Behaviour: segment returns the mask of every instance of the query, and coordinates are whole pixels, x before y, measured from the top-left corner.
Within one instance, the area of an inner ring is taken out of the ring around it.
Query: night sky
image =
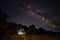
[[[37,1],[33,0],[3,0],[1,1],[0,2],[0,9],[2,9],[2,11],[7,13],[9,16],[7,20],[9,22],[18,23],[16,24],[21,24],[29,26],[29,25],[33,24],[37,27],[35,28],[40,28],[41,27],[45,29],[46,30],[51,30],[57,32],[55,31],[60,31],[60,29],[59,25],[56,25],[52,22],[55,21],[54,23],[55,23],[57,22],[59,24],[60,20],[59,22],[60,18],[60,11],[59,2],[58,1],[54,1],[48,0],[50,1],[46,0],[35,0]],[[53,21],[52,21],[50,20],[53,20]]]

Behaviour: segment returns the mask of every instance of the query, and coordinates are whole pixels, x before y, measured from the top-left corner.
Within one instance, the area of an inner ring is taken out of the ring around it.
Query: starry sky
[[[44,0],[1,0],[0,3],[0,9],[2,9],[2,11],[7,13],[9,16],[7,20],[9,22],[18,23],[16,24],[21,24],[29,26],[29,25],[33,24],[37,27],[35,28],[40,28],[41,27],[45,29],[45,30],[49,30],[56,31],[54,32],[60,31],[60,29],[59,25],[56,25],[55,23],[59,24],[60,23],[59,19],[60,21],[60,14],[59,10],[60,12],[59,2],[58,1]],[[53,22],[54,20],[54,23]]]

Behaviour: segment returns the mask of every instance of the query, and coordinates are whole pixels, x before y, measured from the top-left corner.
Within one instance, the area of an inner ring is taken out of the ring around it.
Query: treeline
[[[60,36],[60,32],[57,32],[47,31],[42,28],[37,29],[37,27],[36,29],[34,24],[30,25],[29,26],[29,27],[25,25],[13,23],[11,23],[13,22],[9,23],[5,20],[9,17],[8,16],[5,12],[4,14],[0,9],[0,35],[4,35],[8,33],[11,34],[17,34],[17,30],[24,29],[27,35],[28,34],[50,34],[48,35],[52,34],[50,35],[55,35],[59,34]]]

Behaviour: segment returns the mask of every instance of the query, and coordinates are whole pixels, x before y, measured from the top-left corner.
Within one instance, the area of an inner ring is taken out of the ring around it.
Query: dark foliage
[[[8,16],[4,13],[2,13],[1,9],[0,12],[0,31],[1,33],[0,34],[4,35],[3,34],[5,35],[7,33],[14,34],[18,32],[16,31],[22,28],[25,30],[26,34],[50,34],[48,35],[52,34],[50,35],[55,34],[53,35],[59,34],[60,35],[59,33],[60,33],[60,32],[58,32],[47,31],[41,28],[37,29],[36,29],[34,24],[33,26],[33,24],[28,27],[25,25],[20,24],[18,25],[15,23],[8,23],[6,20]]]

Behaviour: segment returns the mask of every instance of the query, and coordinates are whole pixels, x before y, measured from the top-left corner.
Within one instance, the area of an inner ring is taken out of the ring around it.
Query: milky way
[[[25,9],[29,10],[27,11],[29,15],[30,13],[30,15],[35,17],[39,19],[41,19],[39,20],[46,24],[50,26],[51,27],[57,28],[55,27],[57,27],[54,23],[53,25],[53,21],[52,23],[51,20],[45,18],[45,16],[38,15],[38,12],[40,15],[41,11],[40,13],[41,10],[39,10],[33,9],[31,5],[28,5],[24,3],[22,5],[24,9],[25,6]],[[23,5],[24,4],[26,5]]]
[[[41,1],[38,2],[38,0],[36,1],[29,0],[29,1],[24,1],[24,0],[16,0],[15,2],[14,0],[9,0],[9,1],[5,0],[4,3],[2,3],[3,5],[1,6],[1,8],[3,11],[6,12],[9,16],[7,20],[8,22],[13,22],[18,24],[30,25],[33,24],[36,25],[37,28],[41,27],[47,30],[59,31],[57,30],[56,29],[58,26],[55,24],[57,20],[55,20],[56,18],[60,18],[60,15],[57,14],[55,13],[59,13],[57,12],[56,6],[55,6],[56,4],[53,3],[49,1],[45,1],[45,2]],[[57,15],[59,16],[57,17]],[[56,12],[55,9],[56,9]],[[59,8],[57,7],[57,8]],[[55,16],[56,16],[56,17]]]

